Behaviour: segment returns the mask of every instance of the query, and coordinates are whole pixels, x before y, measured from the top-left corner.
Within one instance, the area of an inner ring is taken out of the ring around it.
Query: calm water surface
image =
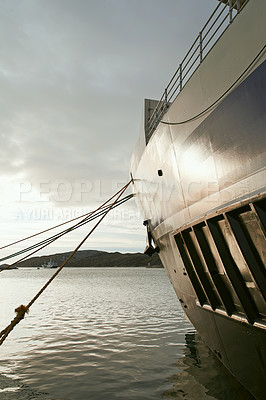
[[[202,342],[189,323],[184,317],[172,287],[164,270],[139,268],[111,269],[69,268],[62,271],[46,291],[32,307],[30,313],[14,330],[0,348],[0,400],[60,400],[111,400],[124,399],[133,400],[164,399],[211,400],[249,400],[253,399],[223,368]],[[21,269],[0,273],[0,298],[1,302],[0,331],[14,318],[14,309],[21,304],[27,304],[54,271],[46,269]]]

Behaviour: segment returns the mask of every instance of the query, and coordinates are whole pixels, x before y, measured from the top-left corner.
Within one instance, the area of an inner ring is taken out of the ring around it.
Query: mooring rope
[[[11,264],[4,267],[0,268],[0,272],[1,272],[15,265],[29,257],[42,249],[52,243],[56,240],[68,233],[90,222],[104,214],[105,210],[110,206],[102,206],[97,209],[89,213],[89,215],[85,214],[86,217],[74,225],[65,230],[62,231],[50,237],[45,239],[42,241],[23,249],[19,251],[6,256],[0,259],[0,262],[20,255],[31,250],[36,249],[30,253]],[[115,208],[127,201],[135,195],[130,194],[122,198],[112,207]],[[33,236],[37,236],[39,233],[28,237],[19,241],[25,240]],[[69,223],[74,220],[70,220]],[[53,229],[54,227],[49,229]]]
[[[13,245],[17,244],[21,242],[37,236],[41,234],[49,231],[64,225],[68,223],[72,222],[76,220],[84,217],[88,217],[96,212],[101,209],[108,203],[116,196],[118,192],[117,192],[111,197],[95,210],[89,212],[69,220],[62,223],[54,226],[42,231],[36,233],[18,240],[14,242],[9,243],[1,247],[0,246],[0,250],[4,249]],[[124,188],[120,189],[121,190]],[[1,258],[0,260],[1,262]]]
[[[93,212],[89,212],[62,223],[54,226],[42,231],[36,233],[26,237],[18,240],[14,242],[8,243],[8,244],[1,247],[0,246],[0,250],[4,249],[13,245],[17,244],[21,242],[37,236],[42,234],[43,233],[47,232],[64,225],[69,223],[86,216],[90,215]]]
[[[10,323],[7,327],[0,332],[0,346],[2,344],[9,334],[20,321],[24,318],[26,313],[28,313],[31,306],[40,296],[55,278],[61,271],[68,262],[76,253],[88,238],[94,231],[106,216],[119,200],[122,195],[126,190],[132,181],[131,179],[128,183],[113,196],[110,198],[113,199],[116,195],[117,197],[108,207],[102,216],[99,220],[73,251],[69,256],[61,265],[49,280],[45,284],[39,291],[25,307],[25,305],[21,305],[15,309],[16,315],[14,319]],[[111,201],[109,199],[107,202]]]

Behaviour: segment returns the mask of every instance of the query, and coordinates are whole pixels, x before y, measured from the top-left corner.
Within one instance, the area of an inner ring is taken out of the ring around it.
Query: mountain
[[[76,253],[66,265],[66,267],[163,267],[157,253],[153,254],[151,258],[146,255],[141,253],[129,253],[109,252],[93,250],[83,250]],[[59,267],[64,262],[71,253],[72,252],[64,252],[66,253],[61,253],[44,256],[32,257],[17,264],[17,267],[40,267],[44,264],[51,262]]]
[[[0,269],[3,268],[7,267],[9,264],[2,264],[1,266],[0,264]],[[19,269],[15,266],[14,266],[7,268],[11,270],[12,269]]]

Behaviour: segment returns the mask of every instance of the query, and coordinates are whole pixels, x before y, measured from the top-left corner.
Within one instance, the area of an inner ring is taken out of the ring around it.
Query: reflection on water
[[[0,375],[0,400],[32,400],[36,399],[41,400],[52,400],[50,396],[46,393],[44,393],[34,390],[29,386],[23,383],[19,380],[12,377],[12,378],[5,375]],[[52,399],[55,400],[65,400],[63,399]]]
[[[197,333],[189,333],[185,335],[186,347],[184,351],[184,357],[180,358],[175,364],[179,372],[170,377],[169,380],[173,385],[172,389],[167,390],[163,393],[163,397],[167,399],[206,400],[254,400],[253,396],[247,392],[223,366],[220,361],[216,358],[201,339]]]
[[[224,369],[193,332],[195,331],[184,317],[173,289],[164,270],[137,268],[116,269],[112,268],[96,269],[85,268],[75,269],[70,268],[63,271],[32,308],[29,315],[17,326],[0,348],[0,400],[153,400],[165,398],[172,398],[192,400],[251,400]],[[6,326],[13,317],[13,310],[22,303],[26,304],[47,280],[54,271],[31,269],[20,269],[2,273],[0,281],[0,329]]]
[[[173,362],[182,355],[184,344],[184,335],[192,327],[184,318],[172,287],[164,270],[156,269],[105,269],[69,269],[63,271],[38,301],[33,306],[29,314],[13,331],[0,349],[1,358],[0,373],[8,373],[12,376],[16,375],[22,383],[29,385],[33,392],[40,392],[38,399],[46,393],[50,393],[47,399],[89,400],[112,400],[123,399],[136,400],[161,399],[161,393],[169,387],[168,377],[176,371]],[[6,326],[18,305],[27,302],[40,288],[52,272],[48,270],[28,270],[10,271],[2,274],[0,281],[0,301],[2,305],[0,320],[0,326]],[[20,389],[16,395],[9,393],[11,400],[18,399],[22,393]],[[23,391],[24,400],[26,394],[25,387]]]

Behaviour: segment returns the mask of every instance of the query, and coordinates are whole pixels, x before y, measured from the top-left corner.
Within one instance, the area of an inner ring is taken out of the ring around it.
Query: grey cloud
[[[0,0],[0,33],[1,37],[0,62],[0,176],[16,180],[16,173],[34,184],[46,179],[52,181],[63,179],[73,182],[80,180],[127,180],[130,157],[138,137],[143,97],[158,98],[197,33],[215,6],[215,0],[193,0],[186,2],[179,0],[22,0]],[[187,26],[187,21],[191,21],[191,26]]]

